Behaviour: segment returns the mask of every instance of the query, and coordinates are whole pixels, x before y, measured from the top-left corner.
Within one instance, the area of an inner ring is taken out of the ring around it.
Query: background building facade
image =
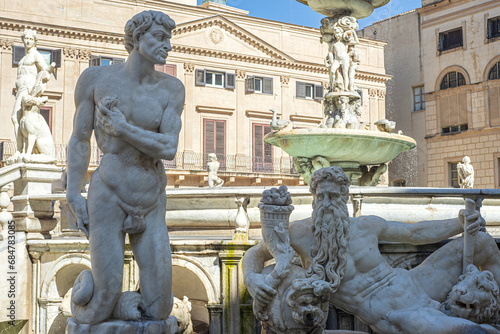
[[[421,8],[376,23],[362,31],[362,36],[388,42],[385,61],[387,72],[394,76],[388,85],[387,114],[395,120],[404,133],[417,140],[417,151],[404,153],[390,165],[390,177],[393,184],[405,183],[410,186],[458,187],[457,163],[466,155],[470,157],[475,170],[475,188],[499,188],[500,149],[498,143],[500,136],[500,78],[499,74],[500,60],[500,2],[490,0],[459,0],[447,1],[423,0]]]
[[[210,1],[197,6],[194,0],[171,1],[153,0],[140,3],[130,0],[120,1],[52,1],[42,6],[36,1],[11,1],[1,6],[0,32],[1,48],[0,65],[2,69],[0,99],[0,139],[13,141],[13,133],[10,116],[14,100],[13,92],[18,60],[23,49],[20,35],[27,26],[38,31],[38,47],[48,59],[57,62],[57,72],[46,88],[49,101],[43,111],[51,129],[57,148],[60,164],[64,166],[66,158],[66,144],[71,134],[74,111],[74,88],[81,72],[89,66],[103,66],[124,61],[127,56],[122,40],[124,23],[136,13],[148,9],[164,11],[174,19],[178,26],[172,37],[173,49],[164,65],[156,68],[179,78],[186,85],[186,100],[177,158],[166,163],[170,187],[189,186],[205,186],[207,182],[206,162],[208,153],[216,153],[221,164],[219,174],[225,181],[225,186],[242,185],[303,184],[294,170],[292,159],[280,149],[264,144],[262,139],[270,130],[271,108],[275,108],[281,118],[290,119],[292,128],[316,127],[323,119],[322,102],[324,89],[329,77],[324,62],[327,46],[319,42],[320,32],[316,29],[252,17],[246,11]],[[363,93],[363,121],[372,123],[385,117],[385,82],[389,79],[384,70],[384,42],[362,39],[358,48],[361,59],[361,66],[357,75],[357,84]],[[95,168],[99,161],[99,153],[95,144],[90,164]],[[12,142],[3,144],[4,158],[13,152],[14,146]]]

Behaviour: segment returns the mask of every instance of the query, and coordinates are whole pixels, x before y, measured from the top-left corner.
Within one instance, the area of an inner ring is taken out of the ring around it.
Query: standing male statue
[[[312,217],[290,223],[289,232],[290,244],[299,257],[308,277],[328,283],[331,288],[330,303],[340,309],[357,316],[377,333],[388,334],[419,334],[500,333],[491,325],[479,325],[472,321],[494,321],[498,314],[498,282],[500,278],[500,253],[495,240],[486,233],[479,231],[482,221],[478,211],[461,210],[458,218],[436,221],[425,221],[413,224],[388,221],[376,216],[349,217],[347,206],[349,195],[349,179],[339,167],[327,167],[314,172],[310,182],[310,190],[314,196]],[[378,247],[380,241],[405,243],[417,245],[433,243],[449,238],[464,231],[463,223],[467,227],[467,231],[475,236],[473,262],[482,272],[472,267],[466,270],[473,275],[466,279],[462,275],[463,237],[449,242],[431,255],[421,264],[411,270],[391,267],[381,254]],[[245,284],[252,296],[261,304],[270,305],[277,291],[267,283],[266,276],[261,273],[265,262],[273,258],[265,243],[261,242],[247,251],[243,259],[243,269]]]
[[[49,128],[42,116],[39,116],[39,108],[47,102],[47,97],[40,97],[45,89],[46,84],[50,79],[55,67],[55,63],[47,65],[42,55],[36,50],[38,38],[36,31],[31,29],[26,29],[21,36],[25,49],[25,54],[21,59],[18,64],[16,83],[16,94],[15,101],[11,116],[14,127],[17,148],[16,153],[7,161],[14,164],[24,157],[31,163],[31,156],[35,147],[40,155],[40,162],[52,162],[55,158],[55,148]]]
[[[457,172],[458,170],[460,188],[471,189],[473,188],[474,184],[474,169],[472,165],[471,164],[471,159],[467,156],[466,156],[462,159],[462,163],[458,163],[457,166]]]
[[[79,78],[75,91],[76,112],[74,122],[74,129],[69,144],[67,200],[78,221],[78,227],[89,236],[92,270],[81,273],[73,286],[72,300],[73,324],[94,324],[111,319],[142,321],[148,320],[162,321],[168,318],[173,305],[171,256],[168,232],[165,222],[166,202],[165,188],[167,180],[161,159],[172,160],[176,154],[185,94],[184,86],[177,78],[154,70],[155,64],[165,64],[168,53],[171,49],[170,40],[175,23],[168,15],[155,11],[144,11],[134,16],[125,26],[125,47],[130,55],[124,64],[87,68]],[[131,246],[140,270],[140,292],[122,292],[125,238],[128,232]],[[98,145],[103,154],[100,165],[92,175],[87,201],[80,192],[90,158],[90,141],[93,130]]]

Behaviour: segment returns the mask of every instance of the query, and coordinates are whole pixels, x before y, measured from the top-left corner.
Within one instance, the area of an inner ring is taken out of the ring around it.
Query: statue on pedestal
[[[218,177],[217,173],[220,166],[220,164],[217,160],[217,157],[215,153],[211,153],[207,155],[210,161],[207,163],[208,175],[208,186],[211,187],[220,187],[224,184],[224,180],[219,177]]]
[[[458,217],[436,221],[427,221],[411,224],[389,221],[377,216],[363,216],[350,218],[347,207],[349,196],[349,178],[339,167],[327,167],[314,172],[310,182],[310,190],[314,197],[312,217],[290,223],[287,233],[281,229],[288,223],[286,218],[274,222],[275,230],[288,237],[263,241],[246,252],[242,262],[245,284],[260,310],[276,311],[270,314],[263,324],[277,333],[289,333],[292,327],[297,334],[322,333],[326,320],[322,314],[325,292],[329,303],[346,312],[357,316],[377,333],[386,334],[405,333],[409,334],[430,333],[436,334],[473,333],[500,333],[500,327],[496,325],[499,309],[500,252],[494,239],[483,231],[484,221],[472,200],[467,199],[465,209],[459,212]],[[452,240],[433,253],[421,264],[410,270],[391,267],[382,256],[378,248],[379,242],[397,242],[418,245],[434,243],[451,237],[463,232],[465,237]],[[269,277],[273,267],[264,267],[265,262],[276,257],[276,269],[280,264],[277,249],[284,250],[291,246],[300,260],[301,267],[289,265],[287,275],[282,274]],[[283,293],[299,285],[304,292],[310,291],[307,301],[314,305],[303,303],[305,319],[309,319],[309,324],[284,307],[284,303],[295,306],[290,299],[295,293]],[[291,318],[296,325],[290,325]],[[288,327],[281,326],[284,322]]]
[[[171,253],[167,228],[165,221],[166,203],[165,187],[167,179],[161,159],[172,160],[176,154],[185,94],[184,86],[177,78],[154,70],[156,64],[165,64],[168,53],[171,49],[170,40],[175,23],[168,15],[157,11],[144,11],[131,18],[125,26],[125,47],[130,54],[125,63],[101,67],[91,67],[82,72],[75,89],[76,110],[73,133],[69,142],[68,159],[67,201],[78,220],[78,226],[89,238],[92,266],[92,271],[86,270],[79,274],[73,288],[71,306],[73,318],[68,321],[67,333],[143,332],[168,333],[174,333],[178,327],[174,317],[169,317],[173,306]],[[140,291],[122,291],[125,238],[126,232],[140,271]],[[99,166],[92,176],[87,199],[80,192],[90,159],[90,142],[92,131],[103,155]]]
[[[11,117],[14,126],[14,130],[16,138],[17,150],[15,154],[7,160],[8,164],[23,162],[56,163],[55,145],[48,124],[40,113],[40,107],[47,103],[48,97],[42,97],[47,83],[50,79],[55,67],[55,63],[47,65],[42,55],[38,52],[36,47],[38,38],[36,31],[30,29],[26,29],[21,36],[25,47],[25,56],[20,59],[18,66],[16,84],[16,98]]]
[[[466,156],[462,159],[462,163],[458,163],[457,166],[457,172],[458,170],[460,188],[471,189],[473,188],[474,184],[474,169],[472,165],[471,166],[471,162],[470,157]]]

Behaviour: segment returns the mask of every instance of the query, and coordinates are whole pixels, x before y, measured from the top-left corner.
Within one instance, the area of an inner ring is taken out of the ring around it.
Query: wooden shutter
[[[55,65],[56,68],[60,68],[61,66],[61,49],[54,49],[56,50],[52,50],[51,58],[51,62],[53,62],[57,65]]]
[[[204,164],[205,168],[208,160],[208,154],[215,153],[219,161],[220,165],[220,170],[223,170],[225,167],[225,135],[226,121],[222,120],[216,120],[204,119]]]
[[[100,66],[101,62],[100,60],[100,56],[97,56],[91,55],[90,62],[90,66]]]
[[[18,65],[21,59],[25,56],[26,52],[24,47],[18,46],[13,46],[13,56],[12,61],[13,65]]]
[[[231,73],[225,73],[225,88],[230,89],[235,89],[235,74]]]
[[[200,86],[204,86],[206,85],[206,81],[205,70],[197,69],[195,71],[195,85]]]
[[[162,65],[156,64],[155,66],[155,70],[161,72],[165,73],[172,76],[177,77],[177,66],[174,64],[168,64]]]
[[[270,126],[265,124],[253,124],[253,170],[257,172],[273,172],[273,150],[272,146],[264,142],[264,137],[272,131]]]
[[[246,92],[249,93],[253,93],[255,90],[255,77],[251,76],[248,76],[246,79]]]
[[[299,98],[306,98],[306,84],[301,82],[297,82],[296,85],[296,97]]]
[[[269,94],[273,94],[273,78],[262,78],[262,85],[263,85],[262,89],[262,93]]]
[[[52,107],[41,107],[39,111],[39,112],[48,124],[50,131],[52,130]]]
[[[314,88],[314,96],[313,96],[315,100],[323,100],[324,98],[324,86],[322,85],[315,85]]]
[[[454,124],[451,124],[450,119],[450,109],[449,105],[448,96],[440,97],[440,112],[441,126],[442,128],[451,126]]]
[[[174,77],[177,77],[177,65],[173,64],[166,64],[165,66],[164,64],[165,72],[166,73]]]
[[[456,95],[457,99],[457,110],[458,116],[457,114],[458,120],[457,125],[468,124],[468,108],[467,97],[467,93],[461,93],[463,94],[458,94]]]
[[[491,126],[499,126],[500,124],[500,86],[497,87],[490,87],[489,86],[488,91],[489,111],[490,117]]]

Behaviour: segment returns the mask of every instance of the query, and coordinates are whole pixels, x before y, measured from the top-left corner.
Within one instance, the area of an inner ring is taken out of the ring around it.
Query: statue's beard
[[[349,239],[349,215],[347,205],[339,199],[327,207],[313,203],[313,223],[312,230],[314,242],[310,251],[312,261],[307,272],[307,276],[328,282],[335,293],[344,275],[347,259],[347,246]]]

